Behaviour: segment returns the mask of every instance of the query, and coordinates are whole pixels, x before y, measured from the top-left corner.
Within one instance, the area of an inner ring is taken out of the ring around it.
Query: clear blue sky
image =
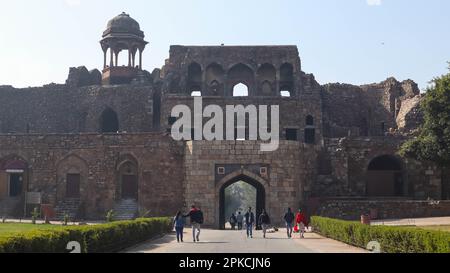
[[[450,1],[446,0],[244,0],[130,0],[126,1],[112,0],[0,0],[2,14],[0,18],[0,85],[7,84],[18,87],[37,86],[52,82],[63,83],[67,76],[69,67],[84,65],[89,69],[102,67],[103,56],[98,42],[109,19],[124,11],[128,13],[139,22],[150,43],[144,54],[144,68],[150,71],[163,65],[171,44],[202,45],[240,45],[293,44],[299,47],[303,71],[314,74],[320,83],[341,82],[356,84],[379,82],[392,75],[400,80],[410,78],[418,82],[421,89],[425,88],[429,79],[447,72],[447,63],[450,59]]]

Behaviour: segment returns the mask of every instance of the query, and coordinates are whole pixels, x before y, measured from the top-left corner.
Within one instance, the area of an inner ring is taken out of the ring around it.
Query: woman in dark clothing
[[[234,230],[235,230],[236,225],[237,221],[237,219],[234,213],[233,213],[231,217],[230,218],[229,223],[230,221],[231,229]]]
[[[185,223],[185,220],[183,216],[181,211],[180,212],[179,210],[174,218],[174,226],[176,231],[177,239],[178,242],[183,242],[183,235]]]
[[[266,234],[267,230],[268,229],[271,222],[269,216],[265,210],[263,210],[261,215],[259,217],[259,222],[261,225],[263,232],[263,237],[266,238]]]

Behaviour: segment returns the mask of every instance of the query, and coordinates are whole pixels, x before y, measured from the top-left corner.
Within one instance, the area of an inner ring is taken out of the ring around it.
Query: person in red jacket
[[[294,232],[299,232],[299,234],[301,238],[304,238],[305,228],[307,223],[305,214],[303,212],[300,208],[297,214],[296,213],[295,221],[295,225]]]

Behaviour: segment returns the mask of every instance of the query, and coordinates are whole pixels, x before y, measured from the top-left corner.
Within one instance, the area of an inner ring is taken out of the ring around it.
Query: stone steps
[[[114,219],[119,221],[126,220],[130,220],[135,219],[138,213],[138,205],[136,200],[130,199],[124,199],[126,200],[121,200],[116,203],[113,210],[114,212]]]
[[[58,203],[55,209],[56,215],[55,219],[59,220],[63,220],[65,215],[67,214],[72,222],[74,220],[77,218],[77,214],[81,203],[79,199],[75,198],[70,198],[72,199],[66,199]]]

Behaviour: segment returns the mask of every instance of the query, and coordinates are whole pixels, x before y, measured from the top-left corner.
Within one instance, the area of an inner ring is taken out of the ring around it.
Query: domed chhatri
[[[104,55],[104,66],[102,78],[103,84],[129,84],[136,76],[139,70],[142,70],[142,54],[148,42],[144,40],[145,34],[140,28],[139,23],[124,12],[110,20],[107,25],[107,29],[103,32],[102,39],[100,42]],[[128,51],[128,64],[120,66],[119,63],[119,54],[124,50]],[[135,64],[136,54],[139,50],[139,65]],[[110,52],[110,58],[109,67],[107,64],[107,57],[108,49]]]
[[[112,37],[124,37],[126,36],[131,38],[133,36],[143,39],[145,37],[144,33],[140,29],[139,23],[124,12],[123,13],[115,17],[108,22],[107,27],[103,34],[103,38]]]

